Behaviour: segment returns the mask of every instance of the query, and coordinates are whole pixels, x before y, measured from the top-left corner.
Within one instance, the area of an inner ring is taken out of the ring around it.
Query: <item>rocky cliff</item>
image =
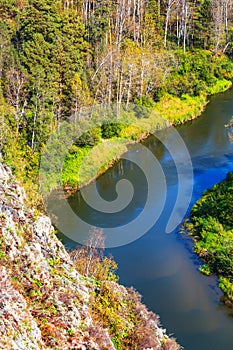
[[[0,349],[109,349],[158,349],[175,350],[180,348],[175,342],[167,337],[164,330],[159,327],[157,316],[149,312],[139,299],[134,303],[133,307],[137,315],[128,320],[124,320],[127,324],[127,328],[133,333],[136,326],[140,325],[141,331],[140,341],[124,346],[114,341],[114,331],[109,320],[109,327],[94,316],[92,304],[96,300],[92,298],[96,291],[96,285],[91,278],[87,278],[79,274],[75,268],[70,256],[56,236],[54,230],[48,217],[36,214],[33,210],[25,206],[24,202],[25,195],[23,189],[15,182],[9,169],[0,163]],[[118,316],[124,318],[124,305],[129,305],[131,296],[127,289],[115,282],[108,282],[117,297],[119,312]],[[146,331],[142,332],[144,326]],[[107,307],[111,308],[110,303]]]

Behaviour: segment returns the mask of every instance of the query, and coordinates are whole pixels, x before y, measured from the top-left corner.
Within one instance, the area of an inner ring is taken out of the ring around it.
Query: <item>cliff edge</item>
[[[25,195],[24,191],[14,179],[9,168],[0,163],[0,320],[0,349],[78,349],[82,350],[115,349],[152,349],[175,350],[180,349],[176,342],[168,337],[159,325],[158,317],[147,310],[139,300],[131,302],[135,315],[127,320],[127,310],[123,313],[130,303],[131,295],[127,289],[115,282],[109,281],[105,283],[105,289],[111,287],[117,297],[117,303],[122,321],[132,333],[141,326],[141,333],[132,344],[127,346],[116,342],[110,319],[108,328],[93,312],[93,297],[98,291],[96,284],[91,278],[87,278],[78,273],[70,256],[56,236],[49,218],[38,214],[24,204]],[[111,308],[109,303],[106,307]],[[142,332],[144,326],[146,331]]]

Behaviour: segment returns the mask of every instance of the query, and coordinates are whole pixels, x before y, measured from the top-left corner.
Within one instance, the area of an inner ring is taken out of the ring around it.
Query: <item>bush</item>
[[[105,139],[109,139],[113,137],[119,137],[122,129],[123,129],[124,125],[123,124],[116,121],[117,122],[109,123],[104,123],[101,127],[102,137]]]
[[[123,129],[120,136],[122,138],[128,140],[139,141],[143,134],[143,131],[141,127],[137,127],[133,125],[134,126],[128,126]]]
[[[96,145],[100,142],[101,138],[101,129],[100,127],[96,127],[86,132],[75,141],[74,144],[79,147],[91,146],[92,147]]]
[[[225,56],[218,56],[214,58],[214,74],[216,78],[221,79],[228,79],[226,80],[232,79],[233,62]]]
[[[170,94],[180,97],[184,94],[188,94],[192,96],[197,96],[209,93],[211,93],[211,89],[216,83],[216,79],[231,79],[232,77],[233,65],[231,61],[224,56],[214,57],[210,51],[200,50],[195,50],[195,52],[190,52],[184,53],[178,50],[175,53],[177,64],[165,81],[165,90]],[[224,90],[224,86],[220,89],[219,91]],[[212,93],[215,93],[214,89]]]
[[[76,154],[76,152],[77,154],[79,150],[78,146],[76,146],[75,144],[71,146],[69,150],[69,153],[72,155]]]
[[[136,98],[134,102],[135,102],[135,104],[146,107],[147,108],[151,109],[155,108],[156,104],[154,100],[150,97],[146,96],[143,96],[139,98]]]

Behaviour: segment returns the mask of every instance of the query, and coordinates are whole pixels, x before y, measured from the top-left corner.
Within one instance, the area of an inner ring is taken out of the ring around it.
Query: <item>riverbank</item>
[[[225,292],[227,299],[224,301],[233,308],[233,221],[232,217],[233,205],[233,173],[228,173],[226,179],[204,192],[202,196],[192,208],[191,213],[190,222],[186,222],[186,226],[195,243],[194,251],[200,256],[204,263],[200,268],[201,272],[207,275],[215,273],[219,279],[219,287]]]
[[[76,148],[69,153],[66,159],[62,176],[63,184],[65,190],[68,195],[89,184],[105,172],[128,150],[127,146],[132,143],[139,142],[145,139],[152,133],[165,127],[174,126],[179,125],[199,117],[203,111],[208,101],[208,96],[225,91],[232,87],[232,82],[225,79],[218,79],[212,87],[208,89],[209,94],[204,94],[200,96],[196,96],[182,95],[181,98],[166,94],[156,103],[150,100],[150,108],[141,106],[141,114],[145,113],[147,117],[138,118],[135,116],[130,115],[131,126],[125,122],[126,118],[125,115],[122,119],[114,121],[122,126],[117,135],[109,139],[104,139],[100,138],[98,145],[93,148],[89,146]]]

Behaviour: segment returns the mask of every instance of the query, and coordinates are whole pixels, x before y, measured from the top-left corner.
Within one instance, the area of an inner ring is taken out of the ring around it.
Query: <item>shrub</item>
[[[92,147],[96,145],[100,142],[101,138],[101,129],[100,127],[96,127],[86,132],[75,141],[74,144],[79,147],[91,146]]]
[[[147,108],[151,109],[155,108],[156,104],[154,100],[151,97],[147,96],[143,96],[139,98],[136,98],[134,102],[135,102],[135,104],[146,107]]]
[[[124,126],[123,124],[116,121],[117,122],[109,123],[104,123],[101,127],[102,137],[105,139],[109,139],[113,137],[119,137],[122,129],[124,128]]]

